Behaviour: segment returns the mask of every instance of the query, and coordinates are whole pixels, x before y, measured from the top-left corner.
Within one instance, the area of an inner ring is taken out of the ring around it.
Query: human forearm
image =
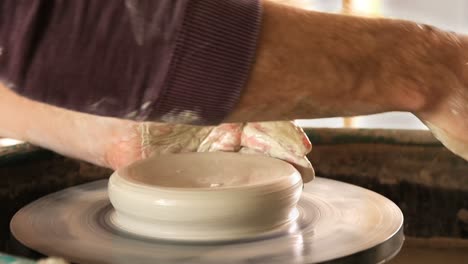
[[[32,143],[68,156],[92,162],[99,165],[108,166],[108,162],[106,152],[116,140],[125,140],[118,135],[130,134],[126,131],[131,131],[134,122],[125,120],[95,116],[76,112],[33,101],[15,94],[0,83],[0,125],[0,137],[9,137],[18,139]]]
[[[17,95],[0,83],[0,137],[11,137],[23,140],[52,150],[67,156],[84,160],[101,166],[117,169],[149,156],[183,152],[198,152],[225,151],[267,155],[290,162],[300,171],[305,182],[311,180],[314,175],[313,169],[305,155],[311,151],[311,146],[303,131],[291,122],[251,123],[224,124],[216,127],[208,126],[195,126],[149,122],[141,122],[90,115],[64,109],[33,101]]]
[[[438,88],[456,81],[452,73],[454,68],[462,63],[454,35],[410,22],[398,20],[365,18],[319,13],[291,8],[264,1],[263,23],[256,58],[249,81],[239,103],[229,120],[268,120],[358,115],[396,110],[418,112],[433,103],[431,98],[441,99],[447,91]]]

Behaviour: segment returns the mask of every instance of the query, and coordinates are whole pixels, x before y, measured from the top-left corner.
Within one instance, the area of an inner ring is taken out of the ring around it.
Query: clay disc
[[[113,211],[107,196],[107,179],[73,187],[46,196],[22,208],[11,220],[11,230],[15,237],[25,245],[46,255],[60,256],[76,263],[273,263],[382,263],[397,254],[403,243],[403,235],[402,231],[403,215],[397,206],[386,198],[374,192],[349,184],[317,177],[313,182],[306,184],[298,207],[300,215],[297,221],[288,229],[250,240],[215,243],[184,243],[139,237],[122,231],[112,225],[108,220]]]

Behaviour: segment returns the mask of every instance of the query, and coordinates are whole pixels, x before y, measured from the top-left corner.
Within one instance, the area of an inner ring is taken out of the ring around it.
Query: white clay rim
[[[269,186],[274,189],[279,185],[293,185],[302,180],[298,171],[291,165],[286,162],[276,159],[259,155],[245,155],[236,153],[216,152],[210,153],[187,153],[156,156],[135,163],[114,173],[113,176],[118,177],[127,183],[129,187],[143,188],[147,190],[170,191],[185,191],[196,192],[257,189],[261,186]]]
[[[299,173],[290,165],[285,162],[261,156],[229,153],[195,153],[155,157],[132,165],[113,174],[108,183],[109,198],[116,211],[111,220],[118,227],[131,233],[149,237],[176,240],[222,240],[241,239],[263,233],[285,225],[295,219],[294,212],[302,191],[302,182]]]

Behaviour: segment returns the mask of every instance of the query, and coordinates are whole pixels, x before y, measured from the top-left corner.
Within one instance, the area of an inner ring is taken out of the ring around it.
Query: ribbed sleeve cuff
[[[179,32],[164,87],[156,102],[151,118],[169,122],[200,124],[216,124],[221,122],[232,110],[239,98],[241,90],[246,83],[255,54],[261,21],[261,6],[258,0],[192,0],[188,4],[183,22]]]

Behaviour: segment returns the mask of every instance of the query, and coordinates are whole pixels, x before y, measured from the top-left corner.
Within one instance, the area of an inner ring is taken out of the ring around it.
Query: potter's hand
[[[430,128],[435,137],[441,141],[446,147],[456,154],[468,161],[468,37],[449,33],[439,33],[446,38],[441,37],[437,38],[436,45],[437,49],[431,50],[429,58],[431,59],[430,64],[426,65],[431,71],[427,78],[420,80],[413,84],[424,88],[428,91],[422,94],[424,99],[420,108],[415,111],[416,115]]]
[[[224,124],[217,126],[205,127],[185,125],[177,125],[149,122],[135,123],[132,130],[109,148],[106,155],[107,165],[115,169],[126,165],[140,159],[155,155],[161,155],[170,153],[191,152],[207,152],[220,151],[237,152],[249,154],[261,154],[284,160],[292,164],[301,172],[304,182],[312,180],[314,176],[314,170],[306,156],[311,150],[311,144],[302,129],[298,127],[292,122],[283,122],[245,123]]]
[[[261,154],[284,160],[295,166],[301,174],[304,182],[311,181],[314,177],[314,171],[312,165],[306,156],[311,150],[311,143],[302,129],[294,124],[294,122],[284,121],[280,122],[265,122],[225,124],[215,127],[199,147],[197,151],[237,151],[241,153],[252,154]]]

